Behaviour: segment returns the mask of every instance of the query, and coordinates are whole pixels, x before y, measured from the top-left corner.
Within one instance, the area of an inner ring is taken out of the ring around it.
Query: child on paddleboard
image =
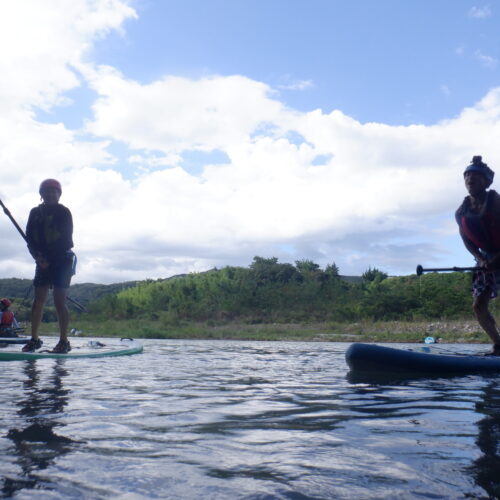
[[[500,282],[500,196],[495,190],[487,190],[493,181],[494,173],[482,160],[482,156],[474,156],[472,162],[464,171],[465,186],[469,194],[458,209],[455,216],[463,242],[468,251],[473,255],[481,269],[475,273],[473,283],[473,310],[480,325],[488,335],[493,343],[493,350],[489,355],[500,356],[500,333],[495,320],[489,310],[489,301],[498,295],[498,289]]]
[[[0,301],[0,337],[17,337],[16,330],[20,329],[20,326],[15,317],[13,312],[9,309],[12,303],[10,299],[6,298],[2,298]]]
[[[41,347],[42,342],[39,338],[39,329],[43,313],[44,306],[48,296],[49,289],[53,287],[53,297],[58,319],[60,334],[60,339],[52,352],[65,354],[70,351],[71,347],[67,337],[68,333],[69,315],[66,303],[66,295],[71,279],[75,272],[76,256],[72,251],[73,245],[72,237],[73,229],[72,215],[69,209],[59,203],[62,192],[61,184],[56,179],[46,179],[40,185],[39,192],[43,202],[31,210],[26,229],[28,248],[36,263],[35,275],[34,279],[35,295],[32,307],[31,324],[31,338],[22,350],[26,352],[32,352]]]

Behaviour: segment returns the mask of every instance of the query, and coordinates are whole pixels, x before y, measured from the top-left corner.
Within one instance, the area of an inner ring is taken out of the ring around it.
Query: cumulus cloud
[[[130,187],[126,205],[121,207],[122,220],[127,221],[128,245],[148,239],[148,249],[172,257],[184,257],[194,270],[209,264],[222,265],[240,257],[240,264],[265,251],[291,259],[305,249],[304,241],[310,241],[307,256],[316,255],[321,263],[352,255],[342,263],[355,267],[361,262],[373,261],[375,255],[393,255],[398,248],[402,255],[391,260],[393,267],[415,257],[417,244],[395,244],[407,227],[426,232],[424,220],[453,209],[462,196],[461,175],[465,161],[478,151],[494,162],[498,154],[492,145],[499,130],[499,90],[493,91],[474,107],[465,110],[457,118],[429,126],[394,127],[378,123],[361,123],[337,110],[327,114],[319,110],[304,113],[289,109],[276,100],[267,86],[241,77],[218,77],[196,80],[176,79],[173,87],[167,79],[157,82],[164,92],[151,91],[155,97],[132,99],[132,95],[143,96],[156,86],[127,81],[122,75],[113,73],[113,88],[129,89],[115,94],[98,79],[109,79],[109,71],[95,74],[95,89],[104,89],[106,99],[97,101],[95,120],[88,124],[88,129],[115,140],[121,140],[140,148],[160,150],[166,155],[174,151],[182,156],[183,148],[222,149],[230,160],[222,164],[205,165],[201,175],[191,175],[180,167],[161,170],[138,177]],[[231,87],[231,95],[253,95],[253,115],[240,117],[247,107],[219,107],[220,95],[215,89],[220,84],[220,92]],[[112,241],[124,242],[124,228],[112,213],[108,221],[113,227],[107,237]],[[199,127],[195,117],[208,108],[213,115],[210,133]],[[162,111],[168,109],[168,123],[155,124]],[[115,109],[129,108],[115,121]],[[176,94],[183,104],[171,109]],[[149,138],[143,131],[156,129]],[[364,236],[364,245],[353,245]],[[425,248],[438,248],[426,242]],[[112,96],[112,105],[108,105],[108,96]],[[184,83],[185,89],[175,93]]]
[[[492,13],[489,5],[486,5],[481,7],[475,6],[473,6],[469,11],[469,17],[475,18],[478,19],[482,19],[490,17]]]
[[[490,69],[494,69],[497,67],[498,63],[498,59],[495,58],[486,54],[479,50],[478,49],[475,53],[475,55],[476,59],[480,61],[482,65]]]
[[[87,125],[87,130],[98,137],[109,137],[124,142],[131,148],[173,152],[191,149],[207,150],[224,149],[242,141],[262,124],[273,120],[282,107],[280,103],[269,98],[270,88],[265,84],[238,75],[226,77],[210,77],[195,81],[178,77],[169,77],[144,85],[128,80],[113,68],[101,67],[94,71],[86,71],[90,84],[99,96],[93,107],[95,119]]]
[[[444,84],[440,86],[440,89],[443,95],[447,98],[448,98],[451,96],[451,92],[450,88],[446,85],[444,85]]]
[[[299,91],[307,89],[312,87],[314,83],[310,80],[298,80],[296,81],[290,82],[286,84],[284,84],[278,85],[278,89],[285,90],[299,90]]]
[[[62,93],[79,85],[79,80],[71,66],[79,63],[96,38],[104,35],[110,30],[119,28],[125,19],[136,16],[135,11],[120,0],[93,1],[85,0],[73,0],[69,2],[62,0],[18,0],[2,4],[0,20],[0,104],[2,111],[8,110],[15,111],[22,107],[36,106],[47,109],[60,101]]]
[[[287,107],[269,84],[240,75],[211,75],[197,80],[168,75],[147,84],[132,80],[116,68],[94,64],[88,51],[95,39],[119,28],[136,14],[126,3],[117,0],[61,2],[40,2],[23,29],[35,29],[35,40],[50,37],[38,46],[36,58],[22,45],[2,63],[7,75],[0,85],[0,158],[5,171],[1,195],[23,226],[29,209],[38,203],[37,187],[42,177],[59,177],[64,185],[62,202],[71,208],[75,222],[75,242],[80,264],[77,281],[108,282],[160,277],[232,264],[247,265],[254,255],[275,256],[287,261],[311,257],[322,265],[336,261],[344,274],[358,274],[371,265],[395,273],[410,270],[421,255],[437,255],[445,250],[433,243],[437,217],[451,213],[463,195],[461,175],[466,161],[479,152],[491,165],[500,162],[496,144],[500,128],[500,89],[496,89],[455,118],[431,125],[391,126],[381,123],[361,123],[339,110],[302,112]],[[88,86],[95,94],[91,116],[81,130],[70,130],[61,123],[48,123],[36,113],[40,107],[48,110],[63,103],[66,91],[78,85]],[[33,267],[9,220],[0,218],[0,230],[14,243],[2,246],[2,254],[14,276],[30,277]],[[194,151],[208,155],[195,173],[185,167],[185,160]],[[10,23],[24,23],[20,12],[11,6]],[[112,152],[117,144],[127,151],[123,159]],[[44,21],[44,27],[36,26],[37,11]],[[15,87],[19,78],[28,78],[28,83]]]

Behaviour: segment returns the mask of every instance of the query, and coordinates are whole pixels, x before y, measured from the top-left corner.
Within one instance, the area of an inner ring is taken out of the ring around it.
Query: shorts
[[[48,267],[43,269],[37,265],[35,272],[35,276],[32,284],[37,287],[49,286],[55,288],[60,288],[64,289],[69,288],[72,276],[75,274],[76,268],[76,255],[70,251],[62,258],[56,262],[50,262]]]
[[[494,272],[476,271],[473,276],[472,293],[473,297],[478,297],[486,290],[490,290],[490,298],[494,298],[498,296],[498,291],[500,287],[500,272]]]

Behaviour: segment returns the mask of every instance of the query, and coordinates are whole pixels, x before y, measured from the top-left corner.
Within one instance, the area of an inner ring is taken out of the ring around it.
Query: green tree
[[[386,273],[381,271],[374,267],[373,270],[370,266],[362,275],[362,277],[363,281],[368,282],[379,282],[387,278],[388,276]]]

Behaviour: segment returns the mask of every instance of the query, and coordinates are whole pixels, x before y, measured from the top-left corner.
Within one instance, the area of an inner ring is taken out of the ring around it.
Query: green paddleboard
[[[14,351],[14,346],[10,346],[6,349],[0,349],[0,361],[31,360],[35,359],[56,358],[96,358],[131,355],[143,352],[143,346],[141,342],[131,339],[107,339],[98,341],[92,340],[79,344],[72,344],[72,350],[66,354],[59,354],[50,352],[50,348],[43,346],[40,350],[29,353],[21,351],[22,347],[18,346]],[[54,339],[54,345],[58,340]]]

